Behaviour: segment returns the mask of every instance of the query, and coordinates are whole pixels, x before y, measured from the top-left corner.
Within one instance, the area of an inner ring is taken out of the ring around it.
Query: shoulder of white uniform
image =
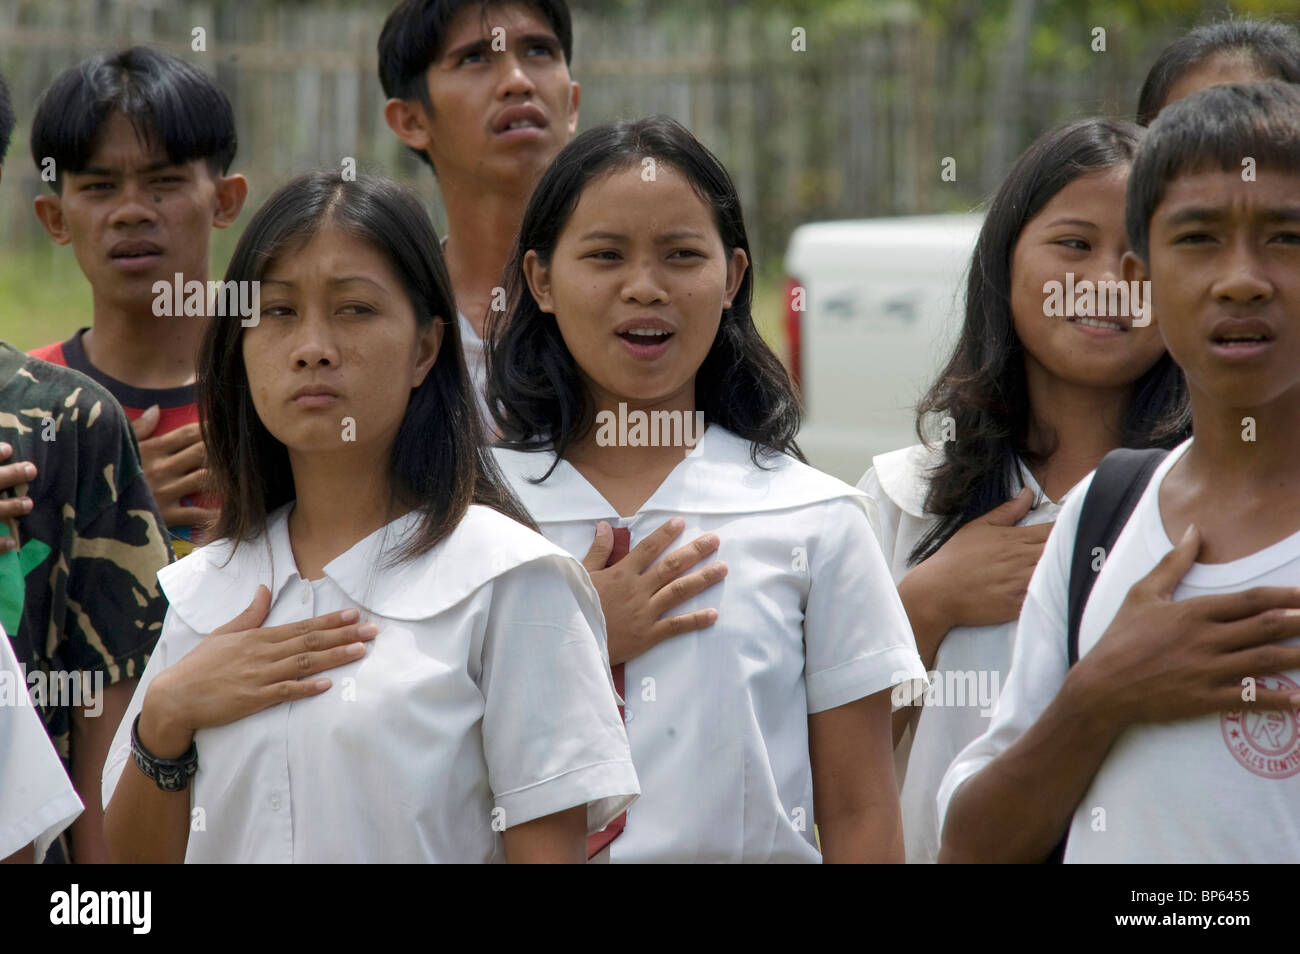
[[[914,517],[924,519],[926,515],[925,502],[928,493],[930,474],[943,460],[943,450],[920,443],[875,456],[872,461],[876,481],[887,498],[901,510]]]

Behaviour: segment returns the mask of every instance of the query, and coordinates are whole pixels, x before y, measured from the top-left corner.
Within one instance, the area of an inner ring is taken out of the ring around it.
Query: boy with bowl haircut
[[[154,285],[199,282],[206,287],[211,230],[235,222],[248,191],[244,177],[227,173],[237,147],[232,107],[222,90],[202,71],[170,55],[142,46],[92,57],[60,73],[41,97],[32,123],[31,152],[39,170],[52,172],[51,194],[35,198],[35,212],[56,245],[70,245],[93,289],[93,323],[67,340],[33,350],[33,356],[76,369],[106,387],[122,405],[140,438],[144,469],[180,556],[191,550],[192,529],[213,517],[212,505],[198,496],[206,476],[193,390],[197,351],[209,317],[191,315],[161,316],[155,306],[161,296],[172,302],[177,292],[158,293]]]

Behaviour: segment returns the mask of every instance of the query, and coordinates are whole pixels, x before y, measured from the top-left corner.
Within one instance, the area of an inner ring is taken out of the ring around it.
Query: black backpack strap
[[[1103,563],[1150,481],[1152,474],[1169,451],[1159,448],[1138,450],[1122,448],[1107,453],[1097,468],[1082,505],[1070,571],[1068,608],[1068,660],[1071,667],[1078,661],[1078,639],[1082,614],[1101,565],[1094,570],[1094,551],[1101,547]]]
[[[1082,505],[1070,570],[1068,608],[1068,660],[1071,667],[1078,661],[1078,640],[1081,617],[1101,565],[1093,569],[1095,548],[1101,547],[1103,564],[1147,486],[1155,469],[1169,451],[1160,448],[1140,450],[1121,448],[1107,454],[1096,469]],[[1062,863],[1068,834],[1061,839],[1047,859],[1047,863]]]

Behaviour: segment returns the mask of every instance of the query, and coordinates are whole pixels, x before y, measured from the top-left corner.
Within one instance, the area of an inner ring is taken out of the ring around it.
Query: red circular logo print
[[[1222,734],[1228,749],[1241,765],[1256,775],[1273,779],[1287,778],[1300,773],[1300,714],[1293,710],[1275,711],[1243,709],[1224,712],[1221,717]],[[1256,687],[1260,689],[1294,691],[1300,688],[1296,683],[1281,675],[1255,676]]]

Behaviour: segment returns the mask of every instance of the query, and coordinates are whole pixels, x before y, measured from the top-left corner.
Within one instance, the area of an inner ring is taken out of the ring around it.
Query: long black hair
[[[387,471],[392,491],[390,512],[400,504],[421,512],[421,526],[391,562],[413,558],[431,549],[454,529],[472,502],[489,506],[529,527],[535,526],[509,490],[485,445],[485,436],[462,351],[453,295],[435,232],[416,195],[390,180],[362,174],[349,181],[338,172],[313,172],[299,176],[272,195],[256,213],[241,236],[225,275],[225,282],[259,281],[277,257],[328,227],[340,228],[378,250],[393,267],[412,303],[420,331],[439,321],[444,326],[441,346],[434,365],[411,396],[392,448]],[[242,322],[220,317],[210,322],[200,350],[196,388],[208,469],[222,508],[213,535],[240,543],[261,534],[269,512],[296,498],[287,448],[266,429],[254,408],[242,352]]]
[[[1170,91],[1184,75],[1219,55],[1235,55],[1247,58],[1265,77],[1300,83],[1300,33],[1293,25],[1276,20],[1229,19],[1194,28],[1164,49],[1149,70],[1139,96],[1136,119],[1140,125],[1149,126],[1166,102]]]
[[[1009,499],[1019,458],[1033,463],[1048,458],[1055,446],[1037,454],[1028,446],[1029,398],[1022,343],[1015,331],[1010,305],[1012,254],[1022,230],[1057,193],[1083,174],[1132,163],[1141,130],[1131,123],[1100,119],[1082,119],[1041,135],[1018,160],[990,204],[969,269],[963,326],[950,360],[918,405],[916,427],[924,442],[931,414],[947,414],[954,420],[956,440],[943,443],[943,459],[930,474],[925,509],[939,518],[915,546],[908,561],[915,565],[933,554],[963,525]],[[1133,395],[1123,420],[1122,447],[1174,447],[1189,435],[1191,418],[1186,385],[1181,371],[1166,351],[1134,384]]]
[[[679,171],[711,208],[725,250],[750,250],[737,189],[720,161],[683,126],[665,115],[601,126],[582,133],[561,151],[533,191],[506,274],[506,313],[492,313],[487,337],[488,401],[507,447],[534,449],[541,443],[550,444],[558,460],[594,423],[594,405],[553,315],[541,311],[524,278],[523,257],[532,249],[544,266],[549,265],[560,236],[586,186],[596,178],[643,163],[646,158]],[[751,442],[751,455],[757,464],[760,449],[804,458],[794,440],[802,417],[799,402],[783,365],[758,334],[751,313],[753,289],[752,266],[747,268],[730,307],[724,309],[714,342],[696,374],[695,398],[706,422],[717,424]]]

